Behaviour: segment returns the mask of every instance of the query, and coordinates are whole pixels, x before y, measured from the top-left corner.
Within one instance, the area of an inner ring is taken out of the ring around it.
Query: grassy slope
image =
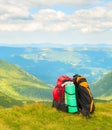
[[[106,100],[106,99],[111,100],[112,98],[112,72],[111,72],[107,74],[98,81],[95,83],[91,85],[91,90],[95,98],[103,99]]]
[[[16,100],[0,92],[0,106],[5,107],[12,107],[14,105],[19,105],[19,106],[23,105],[23,102],[19,100]]]
[[[24,100],[46,100],[51,98],[51,88],[33,76],[26,72],[20,68],[14,65],[8,63],[1,60],[0,61],[0,92],[2,92],[2,93],[11,97],[15,99]]]
[[[112,122],[112,103],[96,103],[96,110],[94,114],[93,113],[92,118],[88,119],[84,118],[81,114],[70,114],[62,112],[59,112],[55,109],[50,107],[52,106],[48,104],[41,104],[37,103],[39,104],[26,105],[23,107],[16,107],[16,106],[11,109],[0,109],[0,129],[5,130],[61,130],[59,129],[64,130],[111,130]]]

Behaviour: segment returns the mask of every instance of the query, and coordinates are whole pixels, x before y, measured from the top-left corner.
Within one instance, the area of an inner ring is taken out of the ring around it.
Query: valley
[[[52,98],[52,90],[56,83],[58,76],[63,75],[67,75],[71,77],[75,74],[79,74],[85,76],[89,84],[94,97],[98,99],[107,100],[111,100],[112,98],[111,82],[112,74],[112,47],[111,45],[105,46],[107,45],[102,45],[100,46],[96,45],[92,46],[88,45],[70,46],[71,47],[66,46],[62,47],[56,46],[48,46],[50,47],[44,46],[39,45],[37,46],[12,47],[4,46],[0,46],[0,89],[1,95],[5,94],[4,97],[8,96],[8,98],[12,98],[14,100],[18,100],[20,104],[23,104],[23,102],[32,101],[30,102],[37,101],[50,101]]]

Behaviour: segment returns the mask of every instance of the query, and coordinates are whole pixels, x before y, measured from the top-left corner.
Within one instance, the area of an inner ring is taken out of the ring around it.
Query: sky
[[[85,43],[92,44],[99,44],[103,43],[108,44],[112,44],[112,0],[0,0],[0,44],[21,44],[44,43],[49,44],[47,43],[58,44],[81,44]]]

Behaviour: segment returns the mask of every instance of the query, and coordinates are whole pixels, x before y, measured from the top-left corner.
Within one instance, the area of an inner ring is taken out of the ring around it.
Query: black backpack
[[[89,116],[89,114],[93,113],[95,109],[94,100],[92,95],[87,81],[86,78],[77,74],[73,76],[73,81],[76,87],[76,94],[77,102],[79,110],[83,115],[84,116]]]

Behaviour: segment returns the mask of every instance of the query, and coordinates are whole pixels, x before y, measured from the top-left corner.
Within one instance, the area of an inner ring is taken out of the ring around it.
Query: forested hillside
[[[0,60],[0,90],[1,94],[0,95],[2,98],[3,94],[5,94],[4,99],[6,95],[9,97],[13,98],[15,100],[28,100],[37,101],[50,100],[51,98],[51,94],[52,88],[49,86],[45,84],[41,81],[32,75],[28,73],[19,67],[16,66],[2,60]]]
[[[99,80],[91,85],[91,89],[95,98],[103,99],[107,100],[105,99],[112,100],[112,72],[111,72],[107,74]]]

